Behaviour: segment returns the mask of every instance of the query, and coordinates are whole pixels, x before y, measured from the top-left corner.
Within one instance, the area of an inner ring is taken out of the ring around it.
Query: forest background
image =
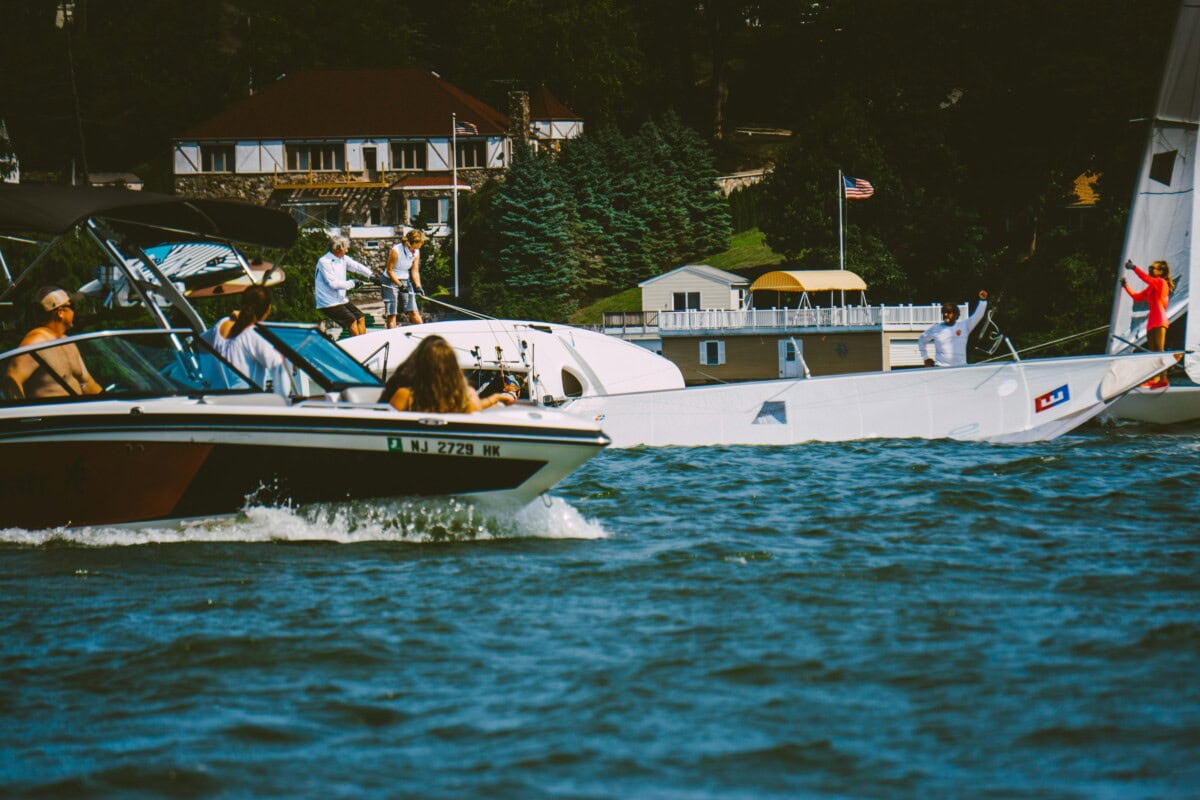
[[[959,301],[989,288],[1006,331],[1025,344],[1103,326],[1108,320],[1129,201],[1177,5],[1176,0],[703,0],[451,0],[430,4],[401,0],[362,0],[338,6],[301,0],[75,0],[72,24],[58,27],[56,0],[4,0],[0,5],[0,109],[26,177],[63,180],[72,171],[134,171],[153,189],[169,190],[170,138],[258,87],[300,68],[423,66],[503,110],[507,91],[544,84],[585,118],[588,134],[556,160],[517,158],[505,182],[477,193],[463,213],[460,260],[471,277],[473,305],[503,312],[560,320],[580,305],[723,248],[732,229],[761,228],[770,247],[804,268],[837,265],[837,171],[871,180],[876,196],[847,204],[846,264],[868,281],[872,303]],[[773,168],[766,183],[726,205],[710,190],[712,176],[766,164]],[[791,130],[765,147],[737,131],[749,128]],[[1098,200],[1080,207],[1074,181],[1090,173]],[[313,97],[312,114],[342,114],[337,97]],[[309,241],[290,255],[298,270],[311,268]],[[436,274],[448,261],[430,260]]]

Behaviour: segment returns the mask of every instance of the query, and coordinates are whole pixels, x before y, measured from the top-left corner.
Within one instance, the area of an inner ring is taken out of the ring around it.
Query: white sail
[[[1183,0],[1167,59],[1130,214],[1124,250],[1120,261],[1110,332],[1109,352],[1124,352],[1145,341],[1147,308],[1142,303],[1135,304],[1119,285],[1119,280],[1127,276],[1123,266],[1128,259],[1145,269],[1153,260],[1167,260],[1177,285],[1168,302],[1168,318],[1175,321],[1187,311],[1191,286],[1200,280],[1194,273],[1200,269],[1200,250],[1191,235],[1197,224],[1197,127],[1200,122],[1200,0]],[[1190,351],[1200,345],[1200,314],[1189,315],[1186,346]],[[1194,356],[1186,359],[1191,379],[1200,381],[1200,365]],[[1131,272],[1127,279],[1135,290],[1142,284]]]

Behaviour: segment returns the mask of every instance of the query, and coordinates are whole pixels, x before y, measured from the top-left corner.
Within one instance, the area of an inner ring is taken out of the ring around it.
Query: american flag
[[[844,195],[846,199],[866,199],[872,197],[874,193],[874,189],[871,183],[866,180],[847,176],[843,176],[844,186]]]
[[[478,135],[478,128],[474,123],[463,121],[457,121],[454,127],[454,131],[457,135],[474,136]]]

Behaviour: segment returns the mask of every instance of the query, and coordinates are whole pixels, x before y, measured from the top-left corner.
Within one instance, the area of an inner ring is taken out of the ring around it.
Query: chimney
[[[509,100],[510,136],[514,141],[525,145],[529,143],[531,135],[530,128],[530,108],[528,91],[510,91],[508,95]]]

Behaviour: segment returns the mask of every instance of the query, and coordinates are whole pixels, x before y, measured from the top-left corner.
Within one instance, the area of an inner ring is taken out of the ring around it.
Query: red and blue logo
[[[1056,406],[1060,405],[1069,401],[1070,397],[1068,385],[1063,385],[1040,396],[1036,397],[1034,401],[1036,413],[1040,413]]]

